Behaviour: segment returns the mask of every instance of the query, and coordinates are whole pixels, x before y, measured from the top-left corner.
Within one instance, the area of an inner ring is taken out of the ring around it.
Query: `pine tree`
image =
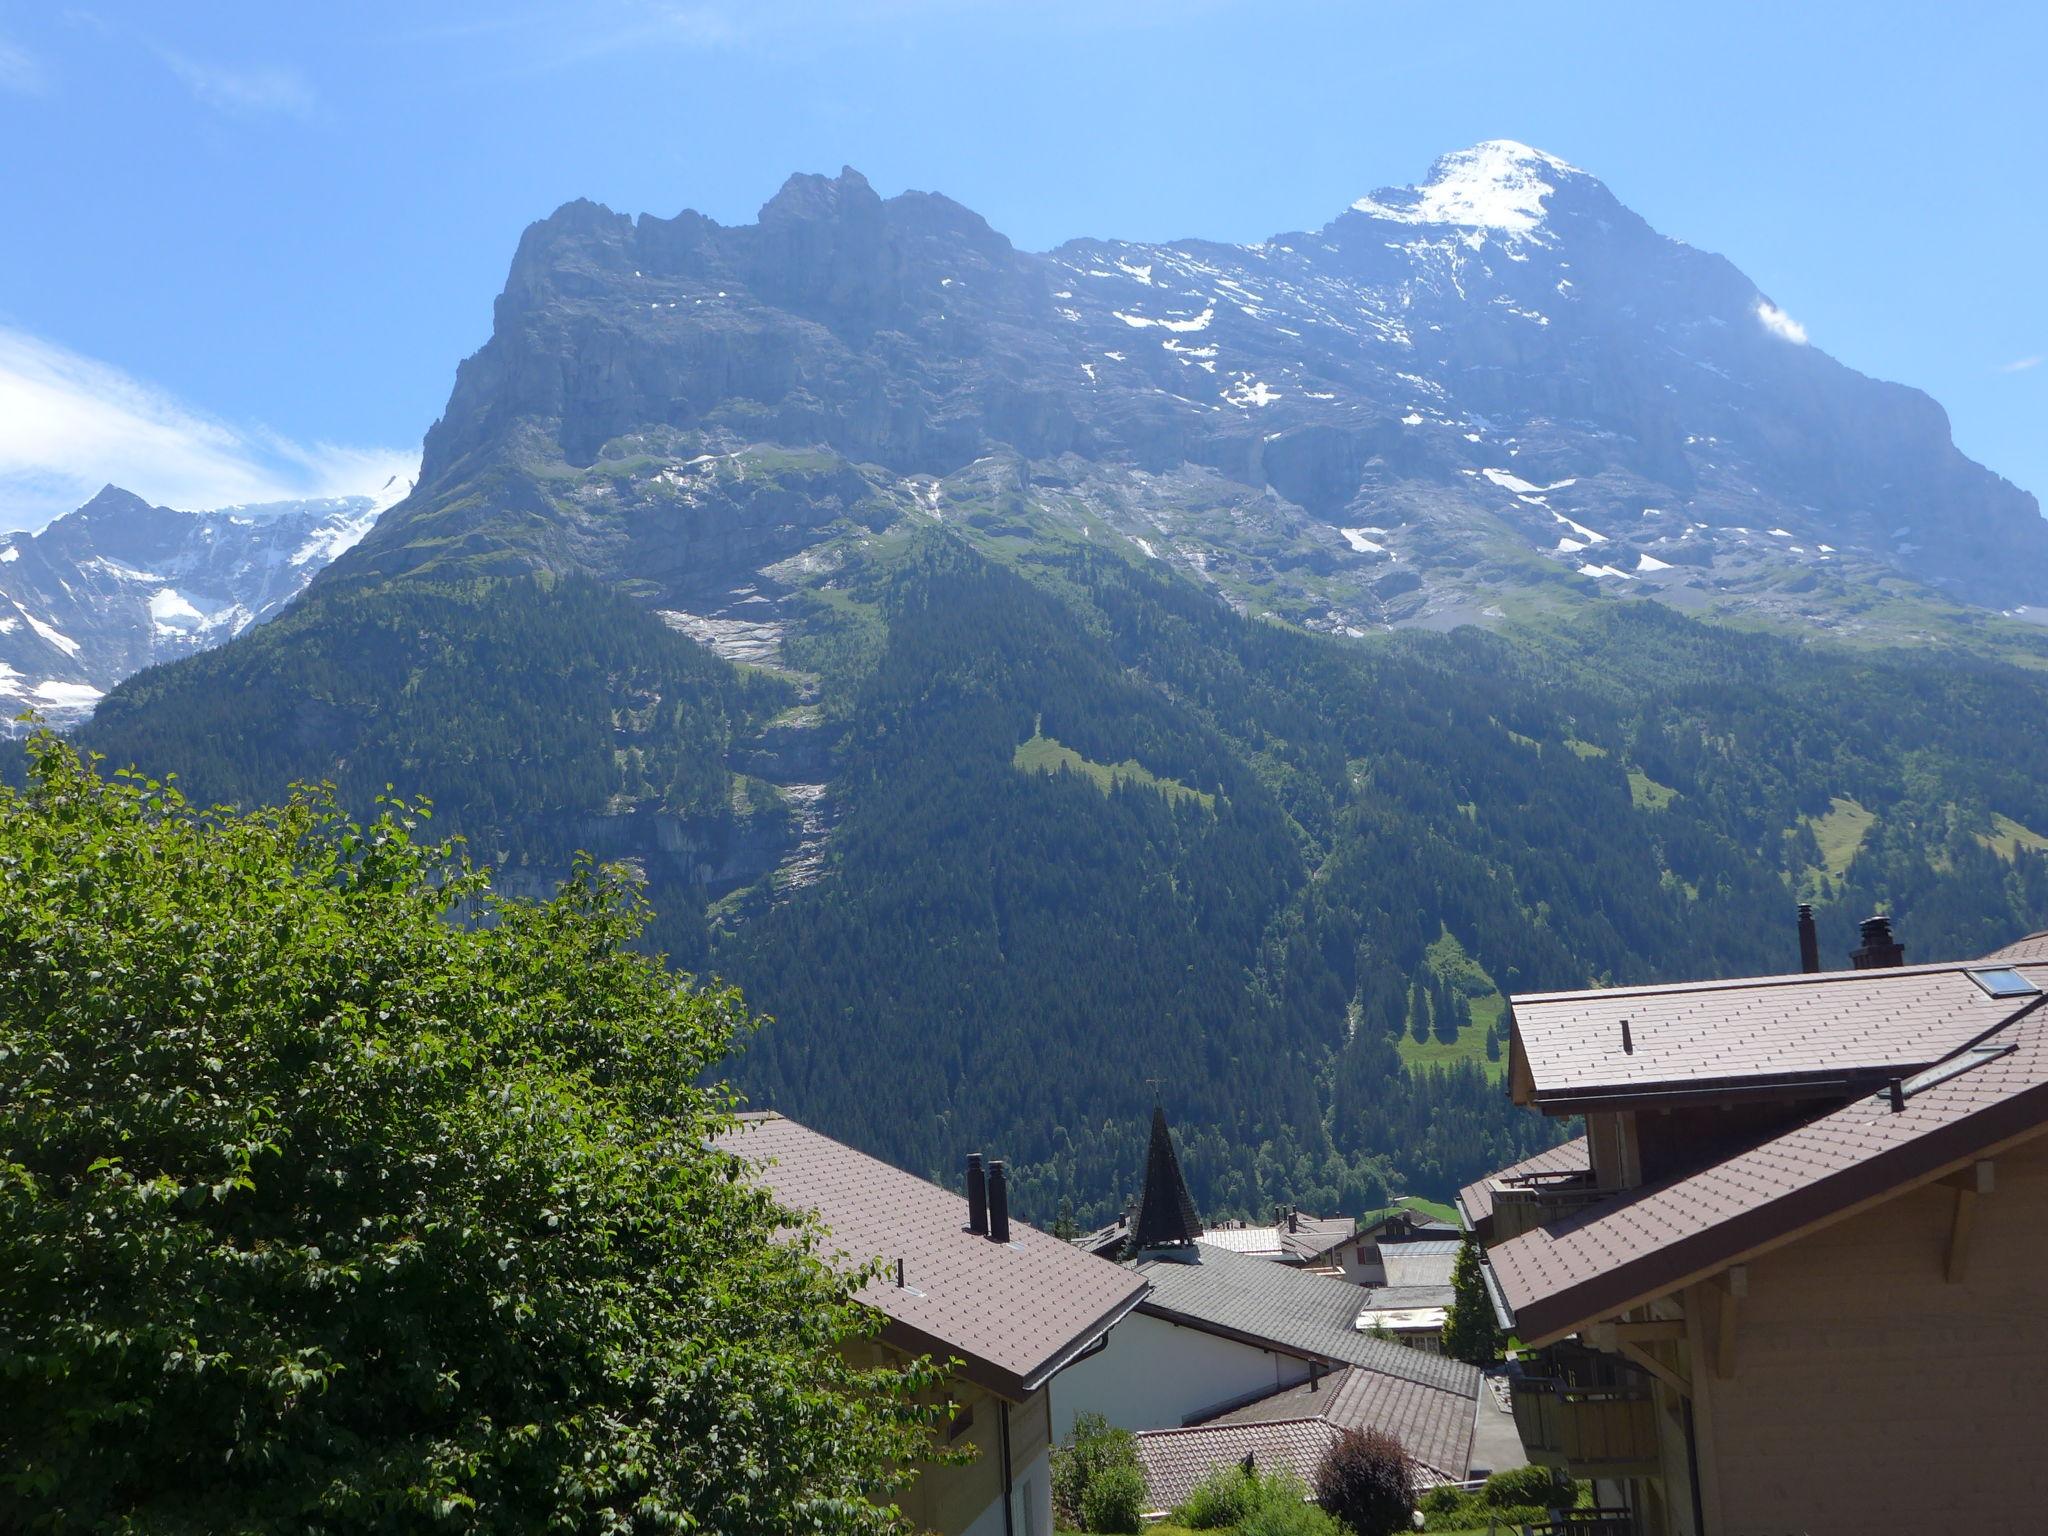
[[[1434,1032],[1438,1040],[1446,1044],[1455,1044],[1458,1038],[1459,1020],[1455,1003],[1448,993],[1441,993],[1435,1009]]]
[[[1503,1334],[1485,1287],[1478,1246],[1468,1233],[1453,1269],[1454,1302],[1446,1314],[1442,1336],[1444,1354],[1482,1367],[1498,1361],[1503,1345]]]
[[[1408,1025],[1410,1033],[1416,1044],[1426,1044],[1430,1038],[1431,1018],[1428,997],[1419,975],[1411,985],[1408,1009]]]

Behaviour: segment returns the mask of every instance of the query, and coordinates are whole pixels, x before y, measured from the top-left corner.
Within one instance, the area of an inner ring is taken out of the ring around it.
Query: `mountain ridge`
[[[113,484],[39,530],[0,534],[0,700],[33,707],[53,723],[71,723],[86,716],[105,693],[138,670],[217,645],[283,609],[329,561],[363,536],[384,508],[402,497],[405,487],[393,484],[382,495],[308,499],[192,512],[156,506]]]

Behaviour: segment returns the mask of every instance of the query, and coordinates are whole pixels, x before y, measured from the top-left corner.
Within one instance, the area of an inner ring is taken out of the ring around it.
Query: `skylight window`
[[[2038,995],[2042,990],[2013,967],[1994,967],[1972,970],[1968,973],[1974,982],[1992,998],[2010,998]]]

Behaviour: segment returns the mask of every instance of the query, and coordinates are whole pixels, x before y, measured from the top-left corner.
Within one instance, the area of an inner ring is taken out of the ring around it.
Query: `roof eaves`
[[[1151,1288],[1150,1282],[1141,1279],[1134,1291],[1047,1361],[1020,1379],[1020,1385],[1026,1393],[1035,1391],[1094,1345],[1101,1337],[1143,1303]]]
[[[1868,1206],[1939,1179],[1994,1151],[2048,1132],[2048,1082],[2043,1082],[1749,1209],[1553,1292],[1513,1306],[1503,1287],[1496,1292],[1496,1308],[1529,1347],[1540,1347],[1596,1322],[1668,1294],[1787,1242],[1811,1227],[1841,1220]],[[1568,1221],[1580,1226],[1675,1184],[1683,1179],[1637,1191],[1574,1214]],[[1546,1228],[1510,1239],[1496,1251],[1545,1235]],[[1490,1290],[1497,1284],[1488,1265]]]
[[[1136,1305],[1139,1312],[1171,1323],[1250,1345],[1270,1352],[1334,1367],[1351,1363],[1329,1353],[1275,1339],[1268,1336],[1170,1308],[1150,1299],[1141,1299]]]
[[[1826,1095],[1852,1096],[1869,1087],[1931,1064],[1937,1056],[1920,1056],[1885,1066],[1844,1071],[1832,1068],[1813,1072],[1768,1074],[1736,1073],[1713,1077],[1693,1076],[1624,1085],[1585,1085],[1548,1090],[1536,1088],[1529,1101],[1547,1114],[1576,1115],[1592,1110],[1615,1108],[1641,1109],[1695,1101],[1726,1102],[1805,1098]],[[1995,1029],[2010,1021],[2001,1019]]]

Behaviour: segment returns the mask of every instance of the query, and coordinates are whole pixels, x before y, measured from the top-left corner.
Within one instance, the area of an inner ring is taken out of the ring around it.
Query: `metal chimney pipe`
[[[1888,916],[1878,915],[1864,920],[1860,926],[1861,945],[1851,953],[1852,966],[1857,969],[1891,968],[1903,965],[1904,946],[1895,940]]]
[[[989,1238],[996,1243],[1007,1244],[1010,1240],[1007,1182],[1004,1160],[996,1159],[990,1162],[987,1177],[987,1196],[988,1204],[987,1221]]]
[[[988,1228],[987,1187],[980,1152],[972,1152],[967,1155],[966,1180],[969,1232],[978,1235],[986,1233]]]
[[[1290,1206],[1288,1210],[1287,1228],[1290,1233],[1297,1233],[1299,1229],[1298,1208]]]
[[[1817,934],[1812,905],[1808,903],[1801,903],[1798,908],[1798,937],[1802,972],[1810,974],[1820,971],[1820,965]]]

